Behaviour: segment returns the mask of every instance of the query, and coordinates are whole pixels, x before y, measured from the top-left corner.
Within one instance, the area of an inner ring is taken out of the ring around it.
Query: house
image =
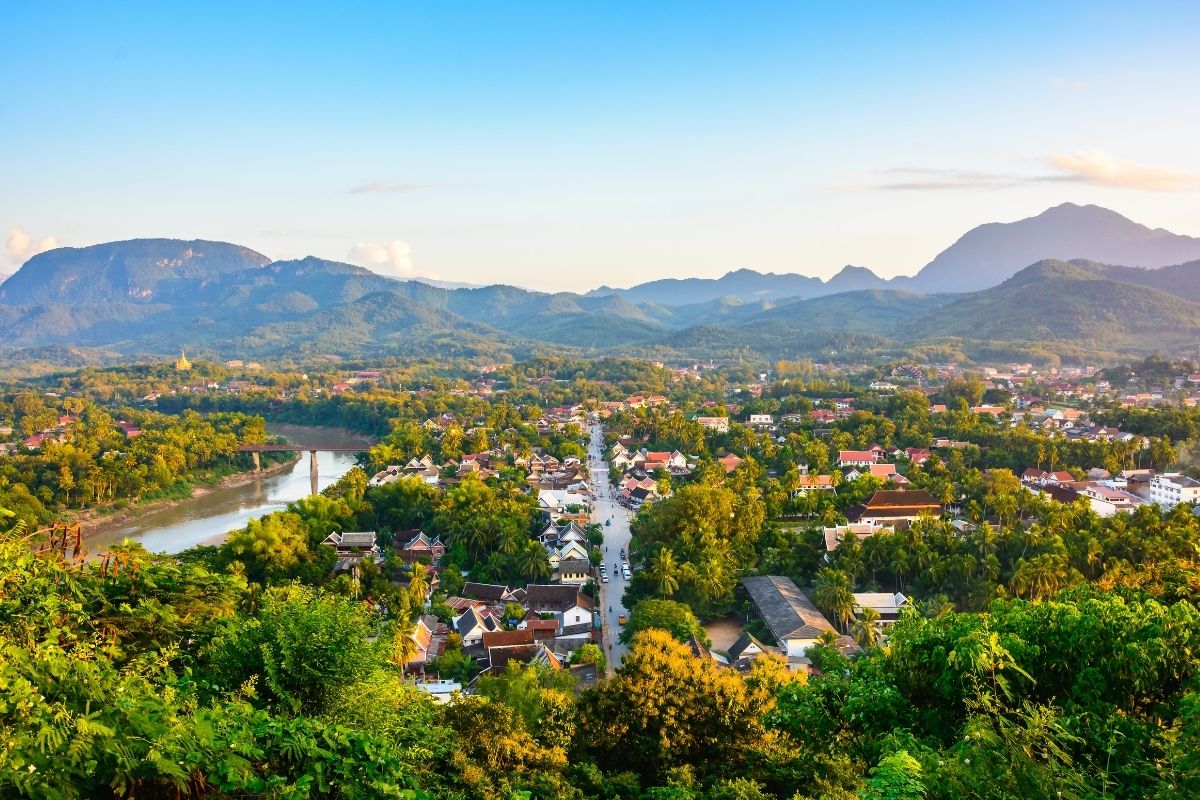
[[[626,451],[614,454],[610,460],[611,467],[620,471],[624,472],[636,465],[634,459]]]
[[[549,548],[558,548],[569,542],[579,542],[585,544],[589,541],[586,532],[580,527],[578,523],[573,520],[563,525],[558,522],[549,522],[538,536],[541,543]]]
[[[561,625],[557,619],[548,619],[544,620],[537,616],[531,616],[520,622],[516,626],[518,630],[528,630],[532,632],[534,640],[538,640],[553,639],[557,637]]]
[[[1145,502],[1142,498],[1120,489],[1108,486],[1094,484],[1082,487],[1079,491],[1079,495],[1087,499],[1092,509],[1100,517],[1107,518],[1121,512],[1132,511]]]
[[[760,656],[770,654],[777,655],[778,651],[764,644],[748,632],[743,632],[739,638],[728,648],[727,653],[730,662],[739,667],[747,667]]]
[[[380,549],[376,542],[376,531],[368,532],[350,532],[342,533],[334,532],[329,534],[322,543],[334,547],[340,557],[354,556],[379,555]]]
[[[874,535],[881,533],[894,533],[894,527],[887,525],[883,525],[867,523],[849,523],[851,524],[826,527],[822,530],[827,554],[833,552],[850,536],[854,536],[861,542]]]
[[[466,582],[463,587],[461,596],[469,599],[498,604],[503,604],[514,600],[513,594],[509,587],[502,585],[471,582]]]
[[[804,494],[815,491],[834,491],[833,475],[800,475],[797,481],[793,495]]]
[[[424,531],[420,530],[397,532],[394,537],[394,541],[399,543],[396,549],[398,555],[407,563],[419,562],[429,564],[436,564],[446,552],[446,547],[439,537],[430,538]]]
[[[462,693],[462,684],[449,680],[433,680],[431,681],[420,681],[415,684],[416,688],[430,695],[434,701],[440,704],[447,704],[458,694]]]
[[[791,579],[783,576],[753,576],[742,579],[741,584],[747,592],[756,612],[790,660],[804,657],[810,647],[816,644],[820,636],[827,632],[837,634],[833,627],[812,602],[794,583]]]
[[[510,662],[525,665],[532,665],[536,664],[557,670],[563,668],[562,661],[549,650],[544,643],[536,643],[496,648],[489,652],[489,666],[480,675],[489,675],[504,672]]]
[[[696,418],[696,422],[705,428],[719,432],[728,432],[729,428],[729,418],[721,416],[716,417],[710,416],[701,416]]]
[[[526,587],[526,600],[529,611],[536,614],[552,613],[557,615],[562,626],[576,625],[585,623],[590,624],[592,620],[592,602],[588,597],[580,593],[577,586],[566,584],[531,584]]]
[[[743,459],[732,453],[717,459],[717,463],[721,465],[726,473],[731,473],[739,467],[743,461]]]
[[[913,465],[919,466],[928,461],[931,455],[931,451],[926,448],[921,448],[907,447],[904,452]]]
[[[492,616],[473,606],[471,606],[454,621],[454,629],[462,638],[463,646],[468,647],[482,642],[484,633],[500,630],[500,626]]]
[[[488,666],[493,667],[501,659],[504,651],[510,648],[534,645],[534,638],[533,631],[525,629],[509,631],[504,630],[486,631],[482,634],[481,643],[487,655]]]
[[[898,475],[896,465],[891,463],[875,463],[868,466],[870,475],[885,480],[891,480],[893,476]]]
[[[879,453],[871,450],[862,451],[844,450],[839,452],[837,462],[837,466],[842,468],[849,467],[868,467],[878,461]]]
[[[565,541],[561,540],[558,547],[547,547],[549,564],[554,569],[558,569],[562,562],[572,560],[590,561],[590,556],[586,544],[578,540],[573,539]]]
[[[1042,486],[1053,484],[1070,484],[1076,481],[1071,473],[1064,471],[1049,472],[1034,468],[1027,468],[1021,475],[1022,482],[1035,484]]]
[[[672,452],[660,451],[653,451],[645,453],[645,464],[643,468],[648,472],[660,467],[673,472],[688,470],[687,459],[680,451],[676,450]]]
[[[126,437],[131,439],[141,435],[142,432],[136,424],[126,421],[120,421],[115,424],[124,434]]]
[[[866,503],[848,510],[846,514],[848,521],[879,525],[915,521],[923,515],[940,516],[943,510],[941,506],[932,495],[923,490],[877,490]]]
[[[1181,503],[1200,503],[1200,481],[1191,478],[1178,473],[1162,473],[1154,476],[1150,481],[1149,500],[1168,510]]]
[[[410,637],[416,645],[414,655],[405,663],[405,668],[423,667],[431,660],[434,641],[434,632],[438,623],[437,617],[421,617],[417,621]]]
[[[876,624],[877,629],[881,632],[895,623],[898,619],[903,609],[911,604],[909,599],[903,593],[873,592],[853,593],[856,617],[866,608],[871,608],[878,612],[880,616]]]
[[[774,419],[772,415],[768,414],[750,414],[748,422],[751,427],[769,427],[774,425]]]
[[[589,581],[590,577],[591,565],[589,558],[560,560],[555,570],[555,580],[560,583],[581,586]]]
[[[564,490],[543,490],[538,492],[538,509],[552,515],[568,513],[574,507],[581,509],[587,509],[587,498],[581,494]]]

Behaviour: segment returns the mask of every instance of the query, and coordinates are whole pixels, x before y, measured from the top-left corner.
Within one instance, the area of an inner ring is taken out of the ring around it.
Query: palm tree
[[[673,552],[667,548],[662,548],[652,560],[650,576],[655,582],[658,593],[665,598],[671,597],[679,588],[679,582],[676,576],[678,565]]]
[[[1034,600],[1040,600],[1053,596],[1068,582],[1067,565],[1058,557],[1049,553],[1042,553],[1028,560],[1021,560],[1011,580],[1011,587],[1014,594],[1020,597],[1028,597]]]
[[[817,644],[834,649],[837,646],[839,639],[838,635],[832,630],[825,630],[817,637]]]
[[[842,630],[853,614],[854,600],[849,576],[843,572],[826,567],[821,569],[816,578],[813,595],[813,602],[838,621]]]
[[[541,578],[549,577],[550,567],[544,548],[535,541],[529,540],[516,556],[518,568],[522,576],[531,581]]]
[[[422,563],[413,563],[409,585],[409,592],[413,599],[419,604],[423,605],[428,594],[429,590],[428,570]]]
[[[408,617],[402,617],[397,624],[393,640],[393,646],[391,656],[392,663],[403,670],[416,654],[417,650],[417,644],[413,636],[415,629],[414,623]]]
[[[510,526],[506,526],[504,530],[500,533],[499,539],[496,546],[498,550],[506,555],[510,555],[516,552],[521,545],[521,534],[514,528]]]
[[[855,618],[851,628],[851,633],[856,642],[864,649],[869,649],[878,645],[880,632],[877,624],[881,617],[880,613],[876,609],[869,607],[863,607]]]

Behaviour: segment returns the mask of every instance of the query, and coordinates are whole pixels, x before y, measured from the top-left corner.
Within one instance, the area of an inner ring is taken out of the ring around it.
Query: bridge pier
[[[259,451],[253,451],[252,456],[254,467],[254,472],[261,472],[261,459]]]
[[[310,450],[310,475],[311,495],[318,495],[318,462],[316,450]]]

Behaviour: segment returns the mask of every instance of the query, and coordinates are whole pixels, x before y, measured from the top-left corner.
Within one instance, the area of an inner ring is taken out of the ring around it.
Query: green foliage
[[[701,643],[708,643],[707,635],[695,616],[687,606],[675,601],[652,599],[645,599],[638,602],[631,611],[627,622],[620,634],[620,640],[626,644],[631,643],[637,634],[644,630],[653,629],[664,631],[680,642],[685,642],[694,635]]]
[[[230,623],[213,644],[212,665],[220,686],[233,689],[256,676],[261,676],[265,697],[294,713],[316,713],[322,710],[338,687],[364,678],[382,664],[383,656],[366,640],[375,630],[362,606],[346,598],[324,594],[303,586],[288,586],[271,589],[263,597],[258,618],[240,618]]]

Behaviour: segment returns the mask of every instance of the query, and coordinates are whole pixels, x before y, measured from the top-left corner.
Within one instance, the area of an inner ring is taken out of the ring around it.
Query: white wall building
[[[1191,478],[1178,473],[1164,473],[1153,477],[1150,482],[1149,499],[1163,508],[1172,508],[1181,503],[1200,503],[1200,481]]]

